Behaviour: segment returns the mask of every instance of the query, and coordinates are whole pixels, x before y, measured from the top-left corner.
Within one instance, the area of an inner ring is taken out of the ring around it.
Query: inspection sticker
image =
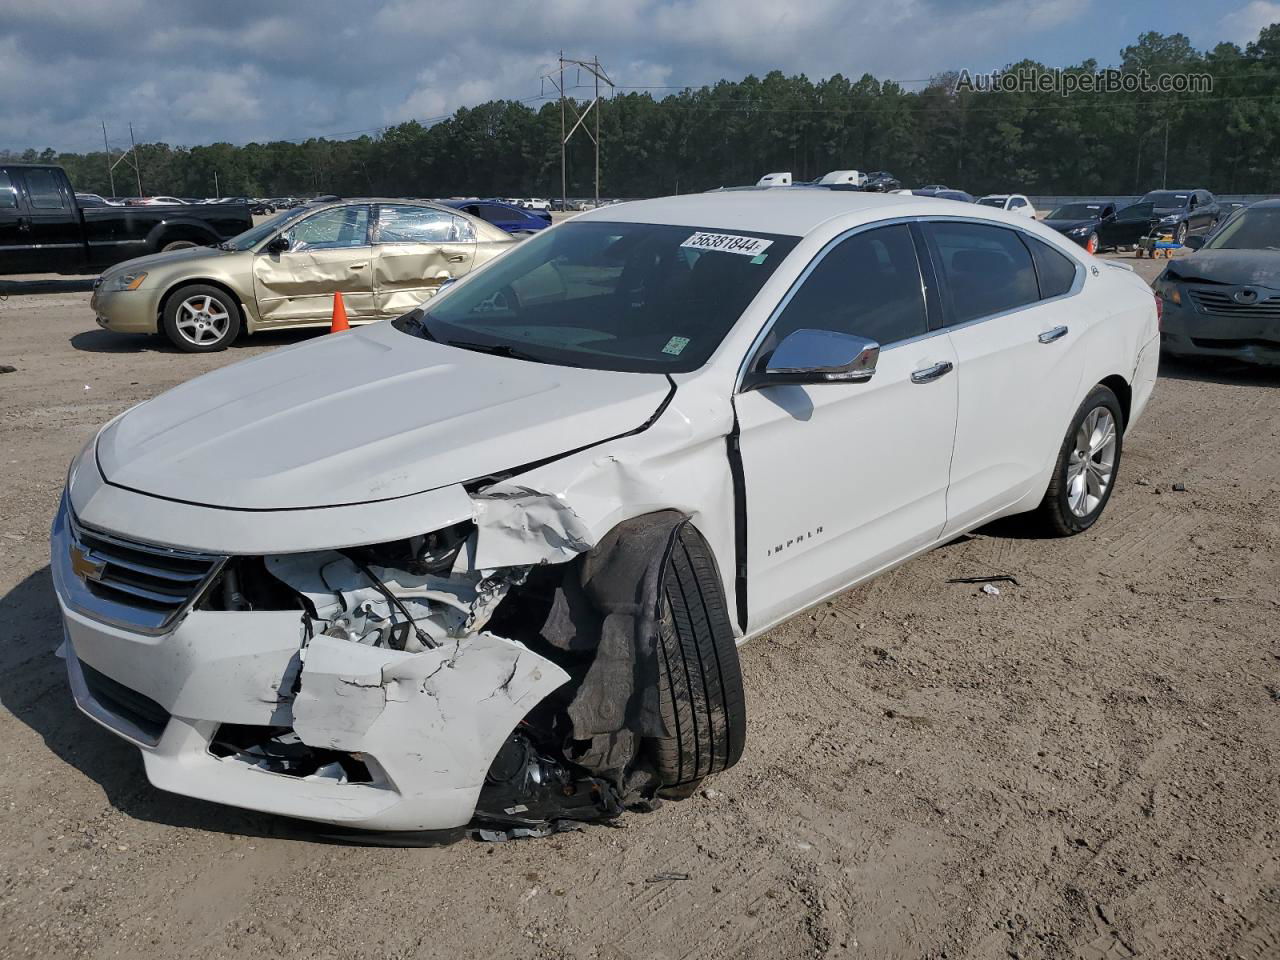
[[[688,344],[690,342],[689,338],[677,336],[672,336],[662,350],[663,353],[674,355],[679,355]]]
[[[686,248],[727,252],[753,257],[758,255],[771,246],[774,241],[747,236],[702,232],[696,232],[680,245]]]

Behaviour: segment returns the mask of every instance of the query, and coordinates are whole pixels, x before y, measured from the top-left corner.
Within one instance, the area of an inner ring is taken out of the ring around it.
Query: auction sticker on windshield
[[[773,241],[760,238],[737,235],[702,232],[696,232],[680,245],[687,248],[728,252],[751,257],[757,256],[772,245]]]

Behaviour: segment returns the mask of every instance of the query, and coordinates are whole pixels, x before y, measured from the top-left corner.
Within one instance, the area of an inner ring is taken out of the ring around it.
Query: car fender
[[[211,244],[219,242],[220,238],[205,222],[196,219],[184,217],[172,217],[160,221],[149,231],[145,240],[149,252],[158,252],[169,239],[202,239]]]

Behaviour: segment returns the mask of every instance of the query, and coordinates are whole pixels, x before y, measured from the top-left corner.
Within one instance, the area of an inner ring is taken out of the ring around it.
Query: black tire
[[[1073,417],[1063,440],[1048,489],[1036,512],[1036,517],[1043,531],[1052,536],[1072,536],[1083,532],[1091,527],[1102,514],[1114,490],[1119,474],[1123,449],[1124,418],[1120,404],[1114,393],[1106,386],[1099,384],[1089,393]],[[1114,454],[1112,458],[1110,478],[1096,505],[1082,516],[1072,509],[1070,501],[1070,472],[1072,456],[1076,448],[1076,434],[1087,417],[1095,410],[1103,407],[1111,416],[1116,428]]]
[[[1177,226],[1174,237],[1176,243],[1181,244],[1185,243],[1186,238],[1188,234],[1188,224],[1184,221]]]
[[[208,353],[223,350],[238,336],[242,323],[239,307],[234,298],[218,287],[202,284],[191,284],[181,287],[170,294],[165,303],[162,315],[162,331],[172,344],[184,352]],[[179,330],[179,311],[182,305],[193,299],[207,298],[212,303],[216,303],[227,316],[225,327],[212,338],[203,342],[194,342]]]
[[[670,736],[649,742],[665,796],[674,799],[690,795],[702,779],[731,767],[742,757],[746,730],[745,698],[735,638],[714,556],[702,536],[690,524],[684,524],[677,535],[664,575],[658,656],[661,711]]]
[[[175,240],[167,243],[161,247],[160,252],[169,252],[178,250],[195,248],[199,245],[194,241],[190,240]]]

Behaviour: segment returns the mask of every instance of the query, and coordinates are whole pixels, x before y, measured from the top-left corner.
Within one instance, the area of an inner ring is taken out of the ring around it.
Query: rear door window
[[[368,231],[369,209],[368,205],[353,205],[328,209],[300,221],[288,230],[291,240],[291,249],[295,251],[325,249],[339,249],[368,245]]]
[[[30,169],[25,171],[25,178],[28,200],[32,210],[65,210],[70,208],[61,186],[59,180],[52,171],[39,169]]]
[[[385,204],[379,207],[377,235],[377,242],[382,244],[395,243],[433,243],[454,242],[460,239],[457,218],[451,213],[427,207]]]
[[[950,323],[958,324],[1001,313],[1038,301],[1040,296],[1036,273],[1030,253],[1014,230],[991,225],[957,222],[932,222],[924,225],[935,252],[938,268],[942,272],[952,306]]]

